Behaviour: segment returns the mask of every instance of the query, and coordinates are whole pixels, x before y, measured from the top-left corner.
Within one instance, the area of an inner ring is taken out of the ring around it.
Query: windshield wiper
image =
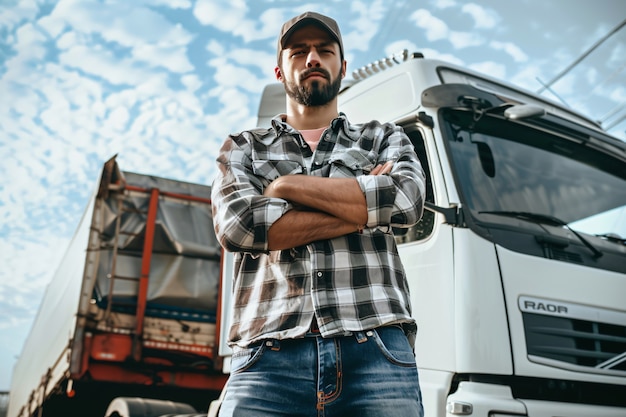
[[[626,245],[626,238],[622,238],[622,237],[614,233],[607,233],[603,234],[597,234],[594,236],[599,237],[605,239],[612,242],[619,243]]]
[[[518,218],[524,220],[529,220],[531,221],[545,223],[557,226],[561,226],[565,227],[573,233],[593,254],[594,259],[600,258],[604,254],[597,249],[586,239],[568,225],[568,223],[554,216],[536,213],[519,211],[479,211],[480,214],[489,214],[505,216]]]

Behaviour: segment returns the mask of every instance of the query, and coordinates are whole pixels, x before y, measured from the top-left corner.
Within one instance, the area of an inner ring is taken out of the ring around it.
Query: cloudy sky
[[[227,134],[254,125],[262,86],[274,80],[276,35],[283,21],[308,9],[335,16],[342,29],[349,69],[354,69],[405,48],[478,70],[536,92],[626,20],[626,3],[622,0],[474,0],[361,0],[316,2],[277,0],[1,0],[0,5],[0,317],[0,391],[9,389],[11,373],[45,290],[75,230],[104,161],[116,154],[122,170],[209,184],[214,174],[214,159],[220,143]],[[626,30],[621,28],[543,93],[600,121],[615,137],[626,138]]]

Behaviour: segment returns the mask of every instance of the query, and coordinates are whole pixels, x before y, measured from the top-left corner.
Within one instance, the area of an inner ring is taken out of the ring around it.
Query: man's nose
[[[312,48],[309,52],[307,56],[307,67],[311,68],[312,67],[320,67],[320,58],[315,48]]]

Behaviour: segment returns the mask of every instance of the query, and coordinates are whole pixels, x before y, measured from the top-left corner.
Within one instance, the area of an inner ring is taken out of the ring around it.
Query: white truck
[[[401,124],[413,143],[427,175],[427,208],[421,221],[409,230],[396,230],[399,248],[408,276],[418,333],[415,348],[426,417],[476,416],[480,417],[543,416],[626,416],[626,143],[610,136],[590,119],[532,93],[471,71],[405,51],[354,71],[353,82],[345,83],[339,97],[339,107],[354,124],[374,119]],[[258,125],[265,128],[273,116],[285,111],[284,90],[280,83],[267,86],[260,105]],[[221,352],[226,356],[229,350],[223,344]]]

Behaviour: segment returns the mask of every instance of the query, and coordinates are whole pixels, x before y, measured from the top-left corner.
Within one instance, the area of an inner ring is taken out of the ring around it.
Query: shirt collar
[[[277,136],[283,133],[295,134],[298,131],[286,122],[286,114],[277,114],[271,121],[272,128],[274,129]],[[338,132],[340,128],[343,128],[344,133],[349,137],[354,139],[350,128],[350,124],[345,114],[340,112],[337,118],[332,121],[330,125],[332,132]]]

